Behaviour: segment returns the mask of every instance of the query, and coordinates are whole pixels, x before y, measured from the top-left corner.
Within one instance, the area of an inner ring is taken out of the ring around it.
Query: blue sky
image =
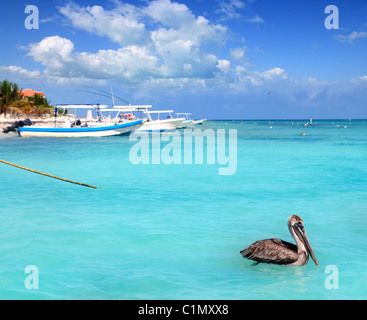
[[[102,1],[76,0],[67,2],[56,0],[37,0],[26,2],[16,0],[9,3],[2,0],[0,27],[2,42],[0,53],[0,78],[16,82],[22,87],[43,91],[52,103],[96,103],[111,104],[111,99],[85,92],[102,90],[109,91],[112,86],[114,94],[134,104],[152,104],[155,109],[173,109],[177,112],[192,112],[195,118],[224,119],[363,118],[367,118],[367,2],[362,0],[341,1],[297,0],[209,0]],[[27,5],[36,5],[39,11],[39,29],[26,29],[24,22],[28,15],[24,11]],[[336,5],[339,11],[339,29],[326,29],[324,23],[328,15],[324,11],[327,5]]]

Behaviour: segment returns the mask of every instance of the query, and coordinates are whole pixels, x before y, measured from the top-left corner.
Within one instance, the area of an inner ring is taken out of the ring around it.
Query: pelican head
[[[318,265],[318,263],[314,254],[311,246],[307,236],[303,221],[298,215],[291,215],[288,220],[288,227],[290,232],[297,243],[298,249],[298,253],[305,252],[308,258],[308,254],[312,256],[311,257],[315,264]]]

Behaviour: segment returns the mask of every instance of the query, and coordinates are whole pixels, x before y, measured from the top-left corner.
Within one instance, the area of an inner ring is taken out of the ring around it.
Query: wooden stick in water
[[[51,175],[37,171],[27,168],[11,163],[0,159],[0,162],[28,171],[42,175],[56,179],[71,183],[87,187],[97,189],[97,187],[95,186],[90,185],[73,181],[71,180],[66,179]]]

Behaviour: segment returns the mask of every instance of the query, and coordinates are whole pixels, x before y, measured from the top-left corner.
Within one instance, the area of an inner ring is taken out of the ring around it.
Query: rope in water
[[[56,179],[71,183],[87,187],[97,189],[97,187],[95,186],[90,185],[62,178],[48,174],[34,170],[17,165],[0,159],[0,162],[9,165],[25,170],[42,175]]]

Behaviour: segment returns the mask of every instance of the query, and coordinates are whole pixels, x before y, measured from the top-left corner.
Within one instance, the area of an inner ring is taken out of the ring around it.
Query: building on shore
[[[31,89],[26,89],[19,92],[19,93],[22,98],[29,97],[33,97],[37,94],[41,97],[45,97],[45,94],[42,92],[38,92]]]
[[[5,103],[0,110],[0,128],[8,124],[9,121],[13,121],[18,120],[24,118],[32,118],[32,120],[45,120],[51,117],[50,107],[44,93],[28,88],[23,90],[17,90],[18,96],[12,100],[8,101],[6,105]]]

